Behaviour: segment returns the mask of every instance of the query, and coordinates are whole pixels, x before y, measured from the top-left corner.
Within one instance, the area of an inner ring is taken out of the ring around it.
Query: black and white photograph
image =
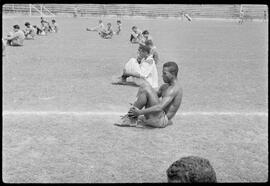
[[[43,3],[30,4],[12,3],[2,4],[2,182],[7,183],[246,183],[268,183],[268,25],[268,4],[139,4],[119,3]]]

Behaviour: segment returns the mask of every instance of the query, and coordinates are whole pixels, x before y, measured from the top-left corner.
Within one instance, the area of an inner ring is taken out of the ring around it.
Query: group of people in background
[[[94,31],[98,32],[99,36],[104,39],[110,39],[114,36],[112,35],[119,35],[121,31],[121,26],[122,24],[120,20],[117,20],[117,28],[114,32],[112,26],[111,22],[107,23],[107,28],[105,28],[105,27],[102,20],[99,20],[98,25],[96,27],[90,28],[86,28],[87,31]]]
[[[25,25],[25,29],[21,29],[19,25],[17,25],[17,24],[13,26],[13,31],[7,34],[8,35],[4,38],[2,38],[2,55],[4,51],[6,46],[6,45],[11,46],[23,46],[24,40],[32,40],[34,39],[36,35],[46,35],[51,32],[58,32],[58,26],[55,20],[53,19],[52,18],[51,24],[42,17],[41,18],[41,26],[39,27],[36,25],[31,25],[30,22],[25,22],[24,27]]]
[[[158,52],[157,54],[156,48],[154,45],[153,40],[148,30],[144,30],[143,32],[135,26],[133,26],[131,30],[132,30],[129,42],[130,41],[131,44],[137,44],[139,45],[136,58],[133,57],[129,59],[129,60],[125,65],[123,69],[123,73],[122,74],[113,84],[123,84],[134,83],[135,80],[136,82],[136,78],[145,78],[146,81],[154,88],[158,88],[158,77],[157,68],[156,66],[159,61]]]

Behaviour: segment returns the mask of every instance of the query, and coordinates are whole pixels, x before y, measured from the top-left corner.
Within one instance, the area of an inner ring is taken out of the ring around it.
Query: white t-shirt
[[[126,63],[125,68],[126,71],[132,73],[136,72],[138,73],[148,81],[153,88],[158,88],[158,74],[157,70],[156,65],[151,55],[146,59],[142,59],[141,63],[140,64],[138,63],[136,58],[132,58]],[[128,81],[132,81],[134,80],[133,78],[135,77],[130,77],[129,76]]]
[[[158,74],[156,64],[152,56],[147,57],[146,59],[142,59],[140,66],[141,68],[141,75],[151,84],[153,88],[158,88]]]

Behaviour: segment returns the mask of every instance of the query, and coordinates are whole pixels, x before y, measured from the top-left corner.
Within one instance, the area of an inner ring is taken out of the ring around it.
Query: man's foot
[[[122,84],[126,83],[126,78],[123,78],[123,76],[119,77],[113,77],[112,82],[112,84]]]
[[[114,123],[114,125],[122,127],[135,127],[139,126],[137,124],[137,118],[133,118],[128,116],[129,115],[126,115],[122,117],[118,122]]]

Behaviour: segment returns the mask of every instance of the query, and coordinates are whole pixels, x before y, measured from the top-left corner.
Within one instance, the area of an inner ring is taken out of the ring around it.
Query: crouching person
[[[25,35],[23,31],[21,30],[20,29],[19,25],[14,25],[13,27],[13,31],[15,31],[9,34],[8,35],[6,38],[4,38],[7,42],[6,44],[10,46],[23,46],[24,38],[25,40]]]

